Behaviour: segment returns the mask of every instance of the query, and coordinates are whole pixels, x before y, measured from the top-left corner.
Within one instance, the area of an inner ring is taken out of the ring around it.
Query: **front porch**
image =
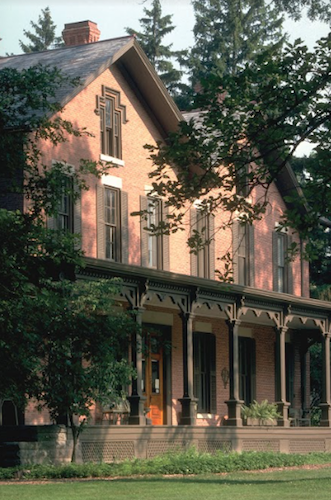
[[[254,400],[276,402],[280,416],[277,423],[279,427],[289,427],[303,419],[307,421],[310,404],[309,361],[308,349],[312,338],[322,344],[321,411],[320,426],[331,428],[330,358],[330,325],[331,303],[235,285],[224,284],[209,280],[150,269],[146,276],[146,269],[89,259],[81,277],[85,279],[90,277],[107,278],[114,276],[121,277],[123,281],[122,302],[135,312],[137,322],[142,325],[150,324],[167,331],[167,338],[171,343],[171,351],[156,360],[156,353],[147,360],[141,349],[142,338],[134,338],[131,358],[137,372],[137,380],[133,381],[127,397],[131,405],[129,424],[146,426],[146,408],[153,408],[147,416],[150,420],[154,414],[153,424],[171,426],[219,426],[226,417],[226,426],[242,427],[241,408],[243,403],[248,404]],[[148,392],[147,386],[147,363],[154,363],[157,374],[154,381],[157,385]],[[101,423],[99,418],[93,423]]]

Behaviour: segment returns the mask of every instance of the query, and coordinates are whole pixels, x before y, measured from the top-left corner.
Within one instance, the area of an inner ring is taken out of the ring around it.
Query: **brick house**
[[[308,440],[307,451],[328,449],[331,444],[325,429],[331,427],[330,376],[330,304],[309,298],[309,265],[299,256],[289,264],[285,258],[287,247],[294,235],[275,231],[286,207],[283,196],[286,190],[297,188],[293,173],[286,167],[270,191],[269,208],[264,218],[245,231],[235,222],[231,231],[217,231],[225,214],[217,213],[204,222],[213,238],[212,243],[196,255],[190,254],[186,242],[190,230],[199,224],[199,203],[187,213],[187,233],[181,232],[168,236],[151,236],[143,227],[167,215],[163,200],[149,197],[151,182],[148,176],[151,166],[143,146],[165,139],[183,117],[164,87],[136,40],[132,36],[98,42],[99,31],[94,23],[87,21],[66,26],[63,35],[67,47],[45,52],[21,55],[0,59],[0,66],[21,69],[38,63],[54,65],[71,76],[81,78],[81,85],[76,89],[62,88],[59,98],[66,109],[62,116],[78,126],[86,126],[93,136],[83,138],[71,138],[70,142],[44,150],[44,162],[63,161],[75,167],[81,157],[112,162],[119,166],[101,179],[89,179],[89,187],[73,209],[61,213],[61,221],[49,220],[50,225],[59,223],[81,234],[87,267],[78,276],[83,279],[121,277],[123,281],[123,303],[137,312],[137,321],[160,332],[171,344],[171,350],[153,349],[145,360],[139,350],[132,353],[138,376],[128,394],[131,410],[128,421],[131,427],[114,427],[107,438],[126,443],[119,456],[142,455],[135,443],[133,453],[128,443],[128,434],[133,442],[148,431],[149,454],[186,442],[198,443],[199,449],[213,449],[228,441],[233,449],[268,449],[296,451],[303,439]],[[309,357],[305,346],[312,332],[319,335],[323,346],[323,395],[321,428],[292,438],[286,432],[297,432],[289,423],[299,423],[309,405]],[[241,405],[264,400],[277,403],[281,415],[276,430],[256,432],[242,427]],[[95,408],[92,432],[81,435],[86,459],[93,456],[91,441],[104,442],[106,429],[102,408]],[[215,278],[215,269],[221,265],[216,259],[227,251],[232,252],[234,260],[234,285],[222,284]],[[30,404],[25,415],[25,425],[51,424],[47,415],[37,413]],[[130,214],[150,206],[150,220],[142,222]],[[299,415],[295,421],[288,417]]]

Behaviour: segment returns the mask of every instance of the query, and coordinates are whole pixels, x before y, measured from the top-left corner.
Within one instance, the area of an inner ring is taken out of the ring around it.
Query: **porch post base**
[[[182,411],[181,416],[179,421],[179,425],[195,425],[196,423],[197,405],[197,399],[188,397],[184,397],[177,400],[181,403],[182,409]]]
[[[282,416],[277,419],[277,426],[282,427],[290,427],[289,413],[289,409],[290,403],[282,401],[277,401],[279,402],[276,402],[278,412]]]
[[[327,427],[331,427],[331,405],[328,403],[322,403],[318,406],[320,407],[322,411],[320,423],[320,426]]]
[[[224,402],[227,404],[228,410],[228,418],[225,425],[229,426],[242,427],[243,423],[241,415],[241,410],[242,406],[244,403],[244,401],[238,400],[232,399],[234,400],[229,400]]]
[[[142,426],[146,425],[146,418],[144,408],[146,397],[137,395],[133,395],[128,397],[127,398],[130,404],[130,408],[129,425],[142,425]]]

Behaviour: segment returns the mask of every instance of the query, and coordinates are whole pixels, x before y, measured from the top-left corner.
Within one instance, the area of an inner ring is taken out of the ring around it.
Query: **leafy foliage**
[[[315,453],[302,455],[298,454],[287,454],[267,452],[244,452],[240,454],[234,453],[220,452],[214,455],[198,453],[194,448],[185,452],[167,454],[147,460],[136,459],[128,460],[119,463],[103,464],[105,463],[68,464],[55,466],[46,464],[31,466],[28,470],[23,467],[0,469],[0,480],[14,479],[18,477],[25,479],[49,479],[103,477],[113,477],[139,475],[163,474],[167,475],[176,474],[194,474],[217,473],[251,470],[261,470],[271,467],[280,468],[278,467],[298,466],[308,464],[325,464],[330,463],[330,453]]]
[[[28,39],[31,43],[26,44],[20,40],[20,45],[23,51],[26,53],[43,51],[53,47],[53,46],[57,47],[63,45],[62,37],[56,37],[55,34],[56,27],[52,19],[51,14],[49,7],[44,8],[46,9],[42,9],[41,14],[38,19],[38,24],[30,20],[30,23],[35,32],[28,31],[24,30],[24,34]]]
[[[245,421],[249,418],[258,419],[261,424],[263,424],[270,420],[274,420],[281,417],[278,411],[276,404],[270,403],[266,400],[264,400],[260,403],[253,401],[250,406],[242,406],[242,416]]]
[[[285,12],[292,18],[297,21],[297,20],[301,19],[303,13],[306,9],[308,18],[312,20],[320,20],[326,22],[331,22],[331,8],[329,0],[272,0],[277,8]]]
[[[181,123],[179,132],[171,135],[167,144],[158,144],[157,148],[148,146],[155,169],[150,174],[155,192],[167,198],[167,204],[170,209],[166,230],[174,232],[183,227],[187,207],[197,199],[201,199],[201,210],[207,213],[223,212],[229,214],[229,218],[219,230],[231,226],[235,214],[240,213],[242,222],[251,222],[262,217],[268,205],[268,191],[304,139],[316,144],[315,153],[320,175],[314,179],[309,179],[305,193],[309,194],[305,200],[292,177],[293,190],[288,190],[286,198],[288,208],[283,223],[297,230],[303,239],[308,239],[311,230],[319,221],[321,216],[328,217],[330,210],[329,182],[330,106],[331,36],[319,41],[314,51],[310,52],[300,41],[287,46],[282,53],[263,53],[236,75],[211,75],[204,83],[203,92],[197,96],[196,103],[201,112],[194,112],[190,121]],[[245,186],[246,196],[242,196],[238,186]],[[176,172],[176,178],[170,173],[173,167]]]
[[[54,422],[63,415],[68,415],[75,442],[81,430],[81,426],[89,419],[93,402],[117,401],[122,395],[124,387],[130,383],[130,377],[135,374],[127,361],[128,347],[131,335],[136,329],[136,322],[124,311],[114,311],[114,296],[120,292],[120,282],[108,280],[103,282],[81,282],[73,283],[65,281],[48,283],[42,290],[38,298],[38,306],[42,312],[35,315],[34,331],[42,332],[40,354],[41,363],[39,376],[40,392],[38,398],[43,406],[47,407]]]

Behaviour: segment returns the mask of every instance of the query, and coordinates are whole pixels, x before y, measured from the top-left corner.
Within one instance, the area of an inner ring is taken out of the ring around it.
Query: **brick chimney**
[[[99,41],[100,33],[96,23],[89,21],[80,22],[65,24],[65,28],[62,32],[63,39],[66,46],[70,46],[81,45]]]

